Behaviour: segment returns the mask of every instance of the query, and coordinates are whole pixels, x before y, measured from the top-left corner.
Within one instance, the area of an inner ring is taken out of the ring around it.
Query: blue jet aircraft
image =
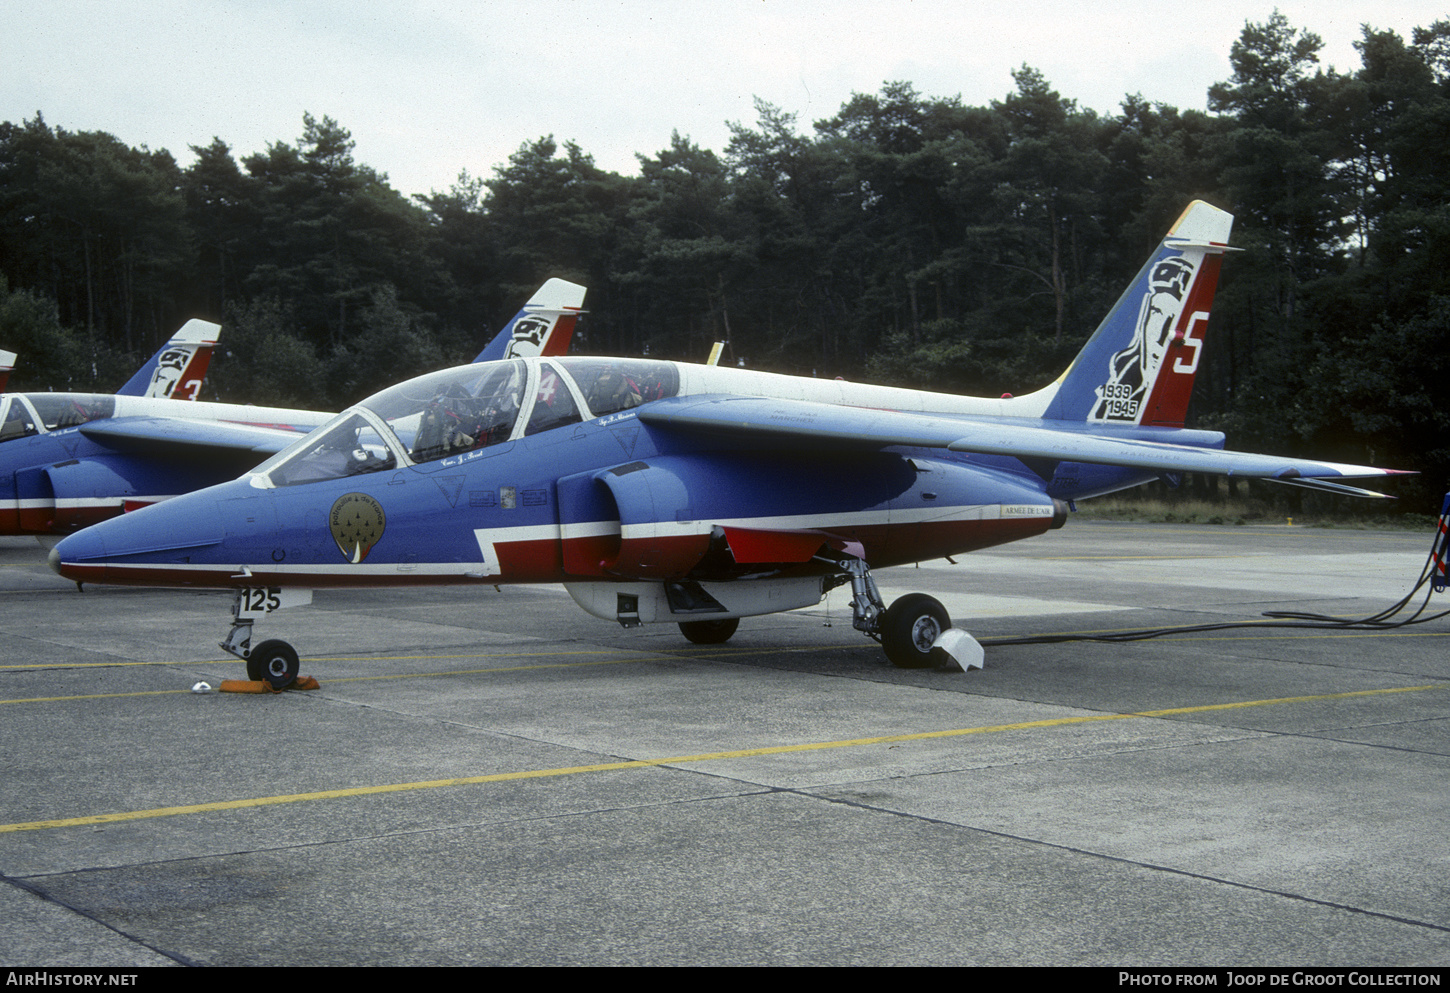
[[[113,416],[118,402],[130,413],[180,410],[204,416],[205,405],[192,404],[198,395],[221,331],[218,324],[194,319],[187,322],[113,395],[61,393],[0,394],[0,535],[66,533],[118,511],[126,497],[135,497],[139,506],[147,498],[123,489],[110,501],[91,491],[106,476],[95,476],[89,485],[80,477],[88,468],[69,472],[87,460],[73,428],[86,422]],[[111,503],[119,509],[109,512],[102,508]],[[215,478],[202,477],[206,486]]]
[[[947,557],[1040,534],[1063,523],[1071,502],[1181,472],[1231,474],[1362,496],[1381,496],[1341,481],[1391,475],[1383,469],[1223,451],[1223,434],[1182,428],[1232,216],[1198,201],[1181,216],[1062,378],[1032,395],[986,399],[663,361],[580,357],[518,359],[435,372],[375,394],[239,479],[77,533],[51,550],[52,568],[77,582],[233,588],[239,591],[225,649],[247,660],[250,677],[285,686],[297,676],[298,653],[283,641],[251,642],[253,622],[271,609],[310,599],[310,588],[440,584],[561,583],[585,611],[626,626],[673,621],[692,642],[724,642],[744,617],[816,605],[833,586],[851,584],[854,626],[878,640],[896,666],[981,665],[982,649],[931,596],[911,594],[884,605],[871,570]]]
[[[115,395],[39,393],[0,395],[0,535],[69,533],[108,518],[236,477],[333,417],[334,413],[167,399],[179,395],[196,396],[219,326],[193,319]],[[480,355],[544,354],[567,348],[583,302],[584,288],[562,280],[549,280]]]
[[[137,373],[117,391],[117,395],[196,401],[198,397],[215,347],[220,338],[220,325],[193,318],[167,341]]]

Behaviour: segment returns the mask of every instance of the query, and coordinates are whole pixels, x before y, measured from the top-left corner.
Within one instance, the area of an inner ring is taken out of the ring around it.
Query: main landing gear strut
[[[889,660],[897,667],[911,669],[927,668],[949,663],[964,671],[973,668],[982,668],[984,655],[981,645],[967,632],[952,627],[951,619],[944,606],[936,599],[926,594],[914,593],[900,597],[887,607],[865,561],[853,556],[843,556],[835,561],[852,585],[853,627],[880,642]]]

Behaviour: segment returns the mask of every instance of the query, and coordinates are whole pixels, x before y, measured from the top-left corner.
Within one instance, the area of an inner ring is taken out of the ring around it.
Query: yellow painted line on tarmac
[[[704,762],[928,740],[1144,718],[1158,718],[1274,705],[1349,699],[1447,688],[1450,683],[1431,684],[1192,706],[1128,713],[1094,714],[996,725],[743,749],[647,759],[519,771],[484,775],[241,799],[0,825],[0,834],[113,823],[183,815],[444,788],[628,770]]]
[[[639,656],[593,661],[579,661],[429,672],[409,672],[359,676],[326,676],[327,684],[404,679],[414,679],[626,664],[671,659],[717,658],[747,655],[815,652],[843,646],[808,646],[804,647],[777,647],[685,650],[681,649],[640,649]],[[435,659],[545,657],[576,654],[603,654],[595,651],[459,655],[425,655],[378,657],[343,657],[315,659],[316,662],[341,661],[398,661]],[[189,689],[162,690],[70,695],[28,698],[0,699],[0,705],[182,694],[191,694]],[[128,665],[151,665],[182,666],[219,664],[238,665],[239,659],[209,662],[122,663]],[[52,669],[81,668],[98,664],[87,663],[71,667],[58,664],[15,668]]]
[[[875,645],[863,643],[858,645],[840,645],[744,648],[666,648],[640,649],[640,656],[594,661],[579,661],[429,672],[409,672],[356,676],[326,676],[327,684],[493,674],[625,664],[672,659],[709,661],[764,654],[801,654],[834,650],[875,649]],[[1441,638],[1450,636],[1443,632],[1370,631],[1330,633],[1294,630],[1284,634],[1262,633],[1190,637],[1171,634],[1163,637],[1176,643],[1199,641],[1227,642],[1240,641],[1339,639],[1354,638]],[[600,654],[594,651],[582,650],[575,652],[506,653],[458,655],[428,655],[318,658],[315,662],[344,661],[413,661],[437,659],[546,657],[575,654]],[[101,699],[190,694],[190,689],[163,690],[67,695],[26,698],[0,699],[0,705],[46,703]],[[121,663],[117,665],[178,666],[222,664],[237,665],[238,659],[194,662]],[[1056,636],[1083,636],[1121,633],[1123,629],[1100,629],[1062,633]],[[1019,646],[995,644],[999,640],[1011,640],[1015,635],[1000,638],[984,637],[981,641],[984,647],[1010,648]],[[13,668],[53,669],[82,668],[106,663],[85,663],[70,667],[60,664]]]
[[[20,698],[0,700],[0,705],[9,704],[64,702],[84,700],[154,696],[190,693],[190,690],[175,689],[171,690],[138,691],[126,692],[90,694],[27,698]]]
[[[505,658],[556,657],[583,655],[616,654],[622,651],[636,651],[647,657],[668,653],[672,654],[680,650],[643,647],[637,649],[604,649],[561,651],[470,653],[460,654],[424,654],[389,656],[322,656],[310,657],[310,661],[320,663],[343,661],[358,661],[365,662]],[[240,665],[242,660],[233,658],[216,660],[172,661],[116,661],[112,662],[3,664],[0,669],[29,671],[135,667],[216,665]],[[798,647],[696,649],[697,654],[756,652],[793,652],[817,650],[814,646]],[[617,661],[640,661],[644,659],[627,659]],[[508,671],[504,670],[479,670],[484,671]]]
[[[82,663],[46,663],[12,664],[0,665],[0,670],[39,670],[62,669],[106,668],[163,665],[176,663],[144,662],[137,661],[131,662],[114,661],[116,662]],[[186,663],[190,664],[208,664],[206,663]]]
[[[648,658],[626,658],[587,662],[572,662],[420,673],[416,672],[352,677],[327,677],[327,684],[363,681],[483,674],[561,668],[624,664],[644,661]],[[0,705],[9,704],[37,703],[179,694],[191,694],[189,689],[163,690],[8,699],[0,701]]]
[[[472,658],[499,658],[601,654],[620,651],[617,649],[599,649],[595,650],[524,652],[474,653],[451,655],[368,656],[364,657],[319,657],[315,661],[367,661]],[[0,670],[8,669],[29,670],[102,668],[137,666],[157,666],[228,665],[239,665],[241,660],[233,658],[222,660],[143,662],[44,663],[0,665]]]

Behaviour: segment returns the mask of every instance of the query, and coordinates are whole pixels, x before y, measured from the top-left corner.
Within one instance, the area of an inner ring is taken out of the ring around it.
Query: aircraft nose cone
[[[50,568],[58,574],[69,579],[78,579],[71,571],[71,566],[77,563],[102,561],[105,556],[105,547],[99,535],[92,529],[85,529],[64,538],[50,549],[47,558]]]
[[[218,501],[232,502],[253,492],[245,481],[227,483],[181,496],[92,525],[57,542],[48,561],[58,574],[74,582],[162,586],[205,585],[238,572],[236,549],[223,547],[229,523],[248,535],[260,530],[248,520],[244,526],[234,508],[223,512]]]

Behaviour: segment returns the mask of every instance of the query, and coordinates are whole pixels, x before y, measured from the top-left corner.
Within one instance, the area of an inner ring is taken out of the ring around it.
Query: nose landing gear
[[[232,608],[233,623],[226,637],[220,644],[221,649],[245,661],[249,680],[265,681],[275,690],[282,690],[294,684],[299,674],[300,662],[297,652],[288,642],[275,639],[267,640],[252,648],[251,639],[254,622],[276,610],[311,603],[311,590],[246,587],[236,590]]]

